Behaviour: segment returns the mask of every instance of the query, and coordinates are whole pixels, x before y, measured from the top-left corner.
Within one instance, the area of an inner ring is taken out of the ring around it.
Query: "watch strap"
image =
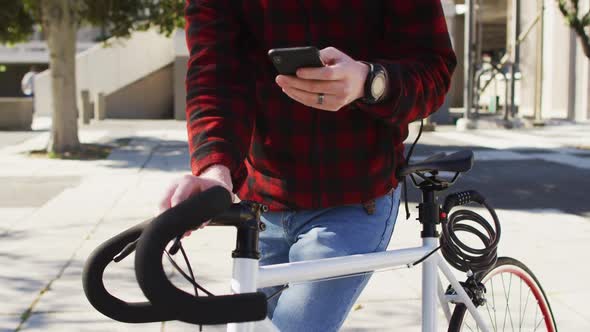
[[[359,100],[367,104],[372,103],[373,98],[372,97],[371,88],[372,82],[374,78],[374,67],[372,63],[364,61],[360,61],[369,67],[369,69],[364,85],[364,96]]]
[[[364,63],[369,66],[369,72],[365,81],[364,90],[364,97],[359,100],[367,104],[376,104],[382,101],[385,97],[388,89],[387,86],[388,82],[387,78],[387,74],[385,68],[381,65],[363,61],[360,62]],[[385,77],[385,82],[386,86],[383,95],[377,98],[372,94],[372,88],[373,82],[376,76],[382,73]]]

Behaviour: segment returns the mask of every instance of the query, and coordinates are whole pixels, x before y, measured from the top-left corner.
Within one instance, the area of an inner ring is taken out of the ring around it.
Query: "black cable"
[[[267,297],[267,301],[278,295],[289,287],[289,285],[283,285],[281,288],[269,296]]]
[[[441,245],[438,246],[438,247],[434,249],[429,253],[415,262],[411,264],[413,266],[417,265],[423,262],[424,261],[433,254],[440,249],[441,249]]]
[[[195,297],[198,297],[198,284],[196,283],[196,279],[193,272],[192,267],[188,259],[188,257],[180,240],[179,238],[177,241],[180,250],[187,266],[188,267],[191,278],[194,283],[193,285],[195,293]],[[199,324],[199,331],[202,332],[203,328],[203,325]],[[210,293],[208,293],[208,295],[213,295]]]
[[[195,281],[195,285],[196,283],[196,279],[195,277],[191,266],[183,246],[180,243],[180,250],[184,259],[190,274],[192,280]],[[198,297],[198,288],[193,285],[195,293],[195,297]]]
[[[421,136],[423,129],[423,119],[421,119],[420,125],[419,132],[409,151],[405,159],[406,159],[406,165],[409,165],[411,156],[412,156],[414,149],[414,148]],[[406,214],[406,220],[408,220],[411,216],[410,212],[409,211],[408,196],[407,183],[407,177],[406,175],[403,179],[404,193],[404,198]]]
[[[440,239],[441,251],[444,257],[449,264],[460,271],[466,272],[470,270],[473,272],[484,271],[492,267],[497,262],[497,247],[499,242],[501,231],[499,220],[494,210],[487,202],[483,201],[481,205],[485,206],[490,213],[494,222],[494,227],[484,218],[480,215],[472,211],[463,209],[453,213],[448,217],[448,221],[443,221],[442,230],[442,235]],[[461,241],[457,235],[459,231],[477,236],[483,244],[483,248],[479,249],[473,248]],[[485,233],[471,225],[474,224],[481,226],[485,231]]]
[[[415,146],[420,138],[422,134],[423,130],[423,126],[424,120],[422,119],[421,118],[419,132],[408,153],[406,157],[406,163],[409,164],[411,156],[412,156]]]
[[[186,264],[189,270],[190,276],[187,275],[174,260],[169,252],[165,250],[166,256],[175,269],[190,283],[193,285],[195,293],[195,297],[198,297],[198,289],[200,289],[208,295],[213,296],[215,295],[208,291],[197,283],[190,263],[180,240],[181,237],[178,237],[174,243],[170,251],[174,250],[174,255],[179,249],[182,254]],[[203,325],[199,324],[199,331],[203,331],[202,330]]]
[[[164,251],[168,259],[174,268],[194,287],[199,289],[205,293],[210,296],[214,296],[214,294],[210,292],[201,286],[194,280],[194,276],[190,276],[186,274],[174,260],[168,252],[169,251]],[[190,269],[190,264],[185,255],[185,260],[190,271],[192,271],[191,267]]]

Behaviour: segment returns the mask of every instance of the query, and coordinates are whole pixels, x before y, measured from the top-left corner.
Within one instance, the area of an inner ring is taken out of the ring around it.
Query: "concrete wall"
[[[0,98],[0,130],[31,130],[33,107],[32,99],[24,97],[22,98]]]
[[[534,112],[535,98],[536,67],[537,61],[537,49],[538,33],[536,27],[521,44],[521,51],[520,68],[522,75],[521,82],[520,97],[519,116],[533,116]],[[526,29],[534,20],[537,15],[537,5],[536,1],[521,1],[521,24],[522,30]]]
[[[95,101],[97,93],[108,95],[132,83],[173,62],[175,56],[173,38],[168,38],[154,31],[136,32],[128,39],[109,39],[109,47],[105,47],[101,43],[76,56],[76,78],[78,102],[78,108],[81,109],[80,90],[90,90],[91,101]],[[49,70],[37,75],[35,82],[36,91],[35,106],[38,113],[47,115],[52,113],[52,100]]]
[[[185,81],[187,69],[188,56],[179,56],[175,58],[174,67],[174,119],[179,120],[186,120],[186,92]]]
[[[189,56],[189,52],[186,43],[185,33],[184,30],[178,30],[174,37],[175,56],[174,69],[174,118],[177,120],[182,120],[186,119],[186,114],[185,110],[186,104],[186,92],[185,81],[187,70],[187,64]]]
[[[151,119],[172,118],[173,112],[173,65],[170,64],[137,81],[106,96],[106,118],[147,119]]]
[[[590,60],[584,54],[578,38],[576,36],[574,45],[575,59],[575,80],[576,84],[574,93],[575,93],[574,109],[572,111],[572,117],[577,121],[590,121]],[[579,2],[582,12],[588,12],[590,9],[590,0],[583,0]]]
[[[574,69],[575,55],[574,39],[572,38],[574,33],[566,23],[563,16],[557,7],[556,1],[552,0],[545,0],[546,9],[545,16],[544,51],[543,67],[544,71],[543,84],[542,114],[544,118],[553,118],[566,119],[570,111],[575,106],[570,91],[575,89],[575,73]]]
[[[583,53],[580,46],[576,44],[577,47],[576,52],[576,75],[575,80],[576,80],[574,108],[572,117],[576,121],[582,121],[586,122],[590,121],[590,61]],[[579,42],[577,38],[575,42]]]

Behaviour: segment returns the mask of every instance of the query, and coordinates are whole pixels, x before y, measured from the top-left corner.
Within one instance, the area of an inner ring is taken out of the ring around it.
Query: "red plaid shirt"
[[[398,184],[395,174],[396,167],[404,163],[403,141],[408,137],[408,123],[427,116],[438,109],[444,100],[456,62],[439,0],[186,0],[187,41],[190,52],[187,77],[187,122],[192,173],[198,175],[211,164],[227,165],[231,172],[234,190],[242,200],[252,200],[266,204],[273,210],[320,208],[345,204],[361,203],[384,194]],[[305,106],[289,98],[273,80],[277,74],[267,56],[268,49],[312,45],[320,49],[333,46],[355,59],[382,64],[389,74],[389,98],[378,105],[367,105],[357,101],[335,112],[322,111]]]

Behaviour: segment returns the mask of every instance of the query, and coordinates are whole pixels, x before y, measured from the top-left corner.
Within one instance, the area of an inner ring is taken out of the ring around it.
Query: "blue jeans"
[[[376,199],[375,212],[371,215],[367,214],[361,204],[346,205],[318,210],[306,210],[264,213],[261,218],[267,227],[260,235],[261,265],[267,265],[382,251],[386,249],[392,235],[398,211],[400,199],[400,188],[392,192]],[[268,308],[269,316],[273,322],[282,332],[298,331],[319,331],[323,332],[338,331],[356,300],[369,280],[371,273],[351,277],[321,281],[308,282],[292,285],[269,301]],[[268,295],[275,293],[280,287],[260,289]]]

